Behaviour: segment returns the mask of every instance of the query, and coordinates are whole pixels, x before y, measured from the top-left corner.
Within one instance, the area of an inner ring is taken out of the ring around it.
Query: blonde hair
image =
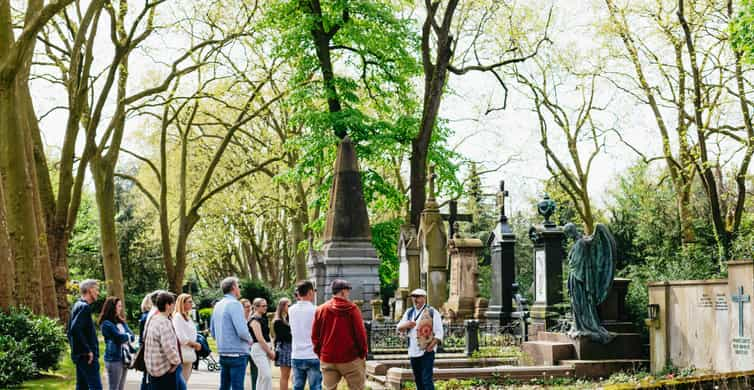
[[[142,312],[148,312],[152,309],[153,305],[153,303],[151,299],[152,293],[150,293],[145,296],[142,301],[140,307]]]
[[[285,307],[287,309],[291,302],[288,298],[284,298],[279,299],[274,319],[275,320],[281,319],[287,323],[288,321],[288,317],[286,312],[285,318],[283,315],[283,311]]]
[[[243,298],[238,301],[243,305],[246,305],[244,304],[249,303],[250,306],[251,304],[251,302],[247,299],[245,298]]]
[[[188,320],[189,317],[187,312],[184,309],[184,304],[187,299],[191,299],[193,297],[189,294],[185,294],[185,293],[179,295],[176,301],[175,310],[175,312],[180,314],[184,319],[184,320]]]

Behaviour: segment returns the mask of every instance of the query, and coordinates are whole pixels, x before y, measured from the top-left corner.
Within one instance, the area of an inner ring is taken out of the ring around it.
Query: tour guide
[[[443,339],[442,319],[439,312],[426,304],[428,294],[422,289],[415,289],[410,295],[415,305],[406,311],[397,326],[399,332],[408,332],[409,343],[408,352],[417,390],[434,390],[433,371],[436,347]]]

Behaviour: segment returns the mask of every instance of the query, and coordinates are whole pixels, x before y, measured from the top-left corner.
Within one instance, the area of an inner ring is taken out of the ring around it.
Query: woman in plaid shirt
[[[182,359],[177,338],[169,315],[174,311],[175,300],[172,294],[167,292],[162,292],[157,296],[156,305],[159,312],[150,318],[145,333],[144,358],[151,388],[157,390],[175,390],[179,388],[176,370],[182,363]]]

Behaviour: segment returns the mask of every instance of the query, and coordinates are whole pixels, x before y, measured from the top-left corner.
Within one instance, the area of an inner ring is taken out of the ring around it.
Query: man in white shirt
[[[436,348],[438,344],[442,341],[444,334],[441,315],[438,311],[426,304],[427,299],[425,290],[421,289],[417,289],[411,292],[411,297],[415,305],[406,311],[397,326],[398,331],[402,332],[406,332],[409,339],[408,353],[416,385],[418,390],[434,390],[433,377],[433,370]],[[427,314],[432,320],[432,339],[422,348],[417,337],[417,324],[425,314]]]
[[[311,337],[313,324],[316,308],[313,303],[316,290],[310,281],[306,280],[298,283],[296,287],[297,303],[288,308],[288,312],[292,338],[292,347],[291,360],[293,372],[293,390],[303,390],[308,379],[310,390],[321,390],[322,376],[320,370],[320,363],[314,351]]]

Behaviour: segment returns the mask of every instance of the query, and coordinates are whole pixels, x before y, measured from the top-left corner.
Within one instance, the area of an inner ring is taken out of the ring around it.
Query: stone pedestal
[[[371,306],[362,304],[380,297],[380,283],[378,269],[380,263],[376,251],[371,242],[371,233],[366,205],[363,197],[361,178],[355,148],[349,137],[345,137],[339,145],[335,166],[335,173],[323,238],[324,244],[322,252],[311,252],[308,261],[310,276],[317,289],[316,300],[319,305],[330,298],[329,286],[334,279],[344,279],[350,282],[353,287],[351,298],[354,302],[361,301],[360,307],[365,320],[373,319]]]
[[[450,281],[450,295],[448,301],[444,307],[449,317],[456,321],[461,321],[473,318],[476,300],[478,293],[478,266],[479,252],[482,247],[482,242],[477,239],[469,239],[455,238],[449,241],[449,246],[448,251],[450,255],[451,266]]]
[[[622,322],[629,321],[629,318],[625,303],[625,299],[628,292],[628,287],[631,281],[630,279],[622,278],[615,278],[611,289],[606,299],[598,307],[599,318],[604,322]]]
[[[564,234],[562,228],[548,223],[544,225],[535,226],[530,229],[530,237],[534,243],[534,273],[535,277],[534,284],[535,289],[534,302],[530,311],[531,324],[530,333],[534,335],[539,332],[545,331],[555,325],[559,317],[564,310],[563,303],[563,277],[562,266],[565,255],[563,246]]]
[[[434,197],[434,174],[430,173],[430,188],[425,208],[421,215],[419,231],[417,232],[421,274],[420,281],[421,287],[427,291],[427,297],[429,305],[436,308],[441,308],[448,300],[447,285],[448,278],[447,271],[447,238],[442,217],[440,213],[439,206]]]

